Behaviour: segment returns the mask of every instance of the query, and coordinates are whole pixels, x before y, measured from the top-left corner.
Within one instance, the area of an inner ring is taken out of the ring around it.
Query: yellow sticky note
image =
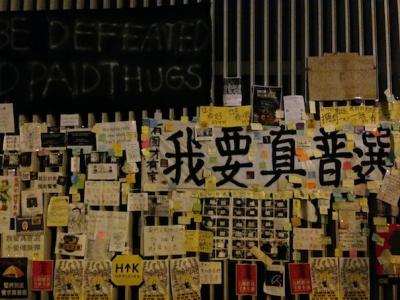
[[[373,217],[373,224],[377,226],[385,226],[387,225],[387,221],[385,217]]]
[[[210,176],[205,179],[205,189],[208,190],[215,190],[216,188],[216,177],[214,176]]]
[[[200,214],[194,214],[194,217],[193,218],[195,223],[201,223],[202,219],[202,215]]]
[[[123,156],[123,152],[121,144],[117,143],[115,144],[113,144],[113,153],[115,157],[121,157]]]
[[[341,248],[335,248],[335,257],[341,257],[342,256],[342,252]]]
[[[69,190],[69,194],[71,195],[76,194],[78,193],[78,189],[77,189],[76,185],[71,185],[73,186],[70,186]]]
[[[295,175],[289,175],[288,181],[291,183],[300,184],[302,184],[303,180],[303,178],[299,176]]]
[[[136,183],[136,178],[135,174],[127,174],[126,177],[126,182],[131,184],[132,183]]]
[[[178,224],[185,225],[187,225],[191,223],[191,218],[190,218],[186,216],[179,216],[178,219]]]
[[[347,187],[350,188],[354,187],[354,180],[352,179],[343,179],[342,182],[343,187]]]
[[[164,128],[165,132],[170,132],[174,131],[174,124],[170,122],[166,123]]]
[[[188,123],[189,121],[189,120],[188,116],[181,116],[181,122],[184,123]]]

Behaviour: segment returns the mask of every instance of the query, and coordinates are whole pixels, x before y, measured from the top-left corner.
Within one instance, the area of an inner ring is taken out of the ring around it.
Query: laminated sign
[[[114,285],[119,286],[137,286],[141,284],[143,279],[143,262],[142,258],[138,255],[116,255],[112,260],[112,266],[111,281]]]

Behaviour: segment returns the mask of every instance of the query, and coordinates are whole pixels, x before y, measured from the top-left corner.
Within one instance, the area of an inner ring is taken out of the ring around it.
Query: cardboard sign
[[[253,264],[236,264],[236,295],[240,295],[245,296],[243,295],[256,296],[257,294],[257,265]]]
[[[27,271],[28,259],[25,257],[12,258],[8,258],[2,257],[0,260],[0,299],[19,299],[28,297],[28,285],[27,278],[28,276]]]
[[[32,269],[31,274],[32,272],[31,281],[32,291],[51,291],[53,286],[53,261],[51,260],[45,260],[41,261],[37,260],[33,260],[35,261],[32,261]]]
[[[114,285],[119,286],[137,286],[141,284],[143,280],[143,262],[142,258],[138,255],[116,255],[112,260],[112,264],[111,281]]]
[[[356,54],[350,53],[348,54],[339,54],[327,55],[319,57],[308,57],[308,64],[309,96],[310,100],[344,100],[353,99],[359,97],[363,99],[376,99],[377,95],[377,79],[376,60],[374,56],[360,56]]]

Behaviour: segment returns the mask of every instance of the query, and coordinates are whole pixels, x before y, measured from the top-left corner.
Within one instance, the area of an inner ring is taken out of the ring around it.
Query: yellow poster
[[[49,203],[47,213],[47,221],[46,223],[48,227],[57,227],[68,226],[69,208],[69,197],[67,196],[53,196],[55,197],[51,197]]]
[[[193,252],[212,253],[213,241],[213,233],[210,231],[190,230],[186,230],[185,233],[186,233],[185,250],[188,252]]]
[[[342,126],[347,123],[351,123],[353,126],[369,124],[379,124],[379,108],[372,106],[341,106],[339,107],[320,107],[320,115],[321,127],[334,126]]]
[[[142,258],[138,255],[116,255],[112,260],[112,265],[111,280],[115,285],[120,286],[138,286],[142,283],[143,279],[143,262]]]
[[[251,106],[228,107],[204,106],[200,106],[200,125],[204,127],[228,127],[247,126],[250,124],[250,120]]]

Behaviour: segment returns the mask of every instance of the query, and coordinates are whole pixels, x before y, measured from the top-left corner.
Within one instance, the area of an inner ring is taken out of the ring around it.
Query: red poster
[[[312,291],[312,283],[311,278],[310,265],[307,263],[291,263],[290,262],[289,267],[290,289],[292,294],[310,294]]]
[[[52,290],[53,282],[53,261],[51,260],[45,260],[41,261],[32,261],[32,291],[50,291]]]
[[[236,264],[236,294],[239,295],[243,295],[256,296],[257,294],[257,265],[253,264]]]

